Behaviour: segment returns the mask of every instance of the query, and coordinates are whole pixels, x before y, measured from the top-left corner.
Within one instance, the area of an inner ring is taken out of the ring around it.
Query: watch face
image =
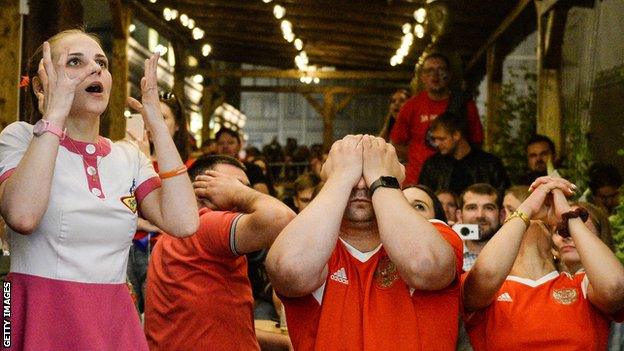
[[[33,128],[33,133],[35,136],[39,136],[43,134],[46,130],[46,128],[44,120],[40,120],[36,122]]]
[[[396,188],[400,188],[400,185],[398,181],[395,177],[386,176],[382,176],[381,179],[381,185],[385,187]]]

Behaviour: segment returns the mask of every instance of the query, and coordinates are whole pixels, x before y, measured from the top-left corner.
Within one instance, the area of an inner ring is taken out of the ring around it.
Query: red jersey
[[[396,267],[391,261],[381,245],[374,251],[364,254],[340,239],[328,263],[328,276],[325,284],[312,294],[297,298],[283,298],[291,340],[296,350],[395,350],[454,350],[457,338],[460,292],[459,278],[462,267],[462,244],[460,238],[445,224],[439,221],[434,224],[440,233],[453,248],[456,258],[456,278],[447,288],[436,291],[423,291],[410,288],[400,277]]]
[[[152,251],[149,265],[146,291],[145,330],[150,350],[209,350],[217,348],[225,350],[259,350],[253,322],[253,300],[251,287],[247,275],[247,262],[245,256],[238,256],[233,245],[236,222],[242,214],[202,209],[200,213],[200,227],[194,235],[186,238],[177,238],[163,234]]]
[[[503,350],[508,351],[542,350],[557,351],[577,351],[606,350],[609,330],[609,319],[591,304],[587,298],[588,281],[583,271],[574,275],[554,271],[536,281],[509,275],[498,292],[496,300],[488,307],[469,315],[465,324],[475,351]],[[624,318],[623,312],[614,319]]]
[[[406,176],[404,184],[417,184],[421,168],[425,161],[436,152],[435,148],[429,145],[426,140],[427,135],[431,122],[446,110],[449,103],[449,99],[439,100],[440,101],[432,100],[425,90],[417,95],[409,99],[401,109],[397,117],[397,120],[392,130],[390,137],[394,144],[408,144],[408,163],[406,167]],[[483,142],[483,131],[477,108],[473,100],[467,101],[466,110],[469,132],[468,141],[479,144]]]

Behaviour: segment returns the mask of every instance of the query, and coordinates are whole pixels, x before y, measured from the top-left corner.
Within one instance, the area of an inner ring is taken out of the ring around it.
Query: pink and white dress
[[[137,215],[133,195],[138,203],[153,190],[160,186],[160,181],[149,160],[130,142],[113,143],[108,139],[100,137],[97,143],[86,143],[67,138],[61,142],[56,161],[48,206],[39,226],[31,235],[23,235],[8,229],[11,251],[11,268],[7,279],[10,283],[10,341],[12,350],[147,350],[146,340],[126,284],[126,268],[129,248],[136,229]],[[33,137],[33,126],[24,122],[15,122],[4,129],[0,135],[0,183],[8,178],[18,165]]]

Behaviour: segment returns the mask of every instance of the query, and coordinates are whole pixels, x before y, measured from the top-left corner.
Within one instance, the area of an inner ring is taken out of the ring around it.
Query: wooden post
[[[487,49],[486,63],[487,85],[487,94],[485,130],[485,149],[492,150],[493,143],[499,136],[500,128],[499,121],[496,117],[500,95],[502,90],[503,62],[504,58],[501,54],[501,47],[498,42]]]
[[[323,105],[308,93],[303,94],[306,99],[321,116],[323,120],[323,124],[324,128],[323,133],[323,144],[324,150],[328,151],[333,143],[333,122],[336,114],[347,106],[353,98],[353,93],[348,93],[342,100],[338,101],[335,99],[335,95],[339,93],[339,90],[332,88],[325,88],[323,95]]]
[[[19,90],[18,86],[20,78],[21,33],[22,22],[22,18],[19,11],[20,0],[8,0],[3,6],[2,16],[0,15],[0,48],[0,81],[0,130],[18,119],[19,101]]]
[[[109,103],[109,111],[107,120],[103,121],[105,126],[108,125],[108,130],[104,130],[102,134],[107,134],[110,139],[117,140],[124,138],[125,134],[125,122],[124,114],[128,93],[128,59],[127,55],[129,31],[129,26],[131,22],[131,15],[129,9],[122,0],[110,0],[110,6],[112,17],[112,59],[111,70],[113,83]]]
[[[535,0],[537,14],[538,28],[537,53],[538,77],[537,108],[537,133],[547,136],[553,140],[558,153],[562,146],[562,107],[560,65],[561,67],[561,48],[568,8],[563,2],[540,0]]]
[[[174,77],[173,92],[182,105],[185,106],[185,93],[184,86],[185,88],[186,67],[185,63],[186,59],[185,51],[183,43],[173,42],[172,44],[174,52],[175,64],[173,73]]]
[[[210,120],[215,111],[225,100],[225,95],[223,91],[219,89],[219,87],[215,85],[204,85],[203,89],[202,100],[202,128],[201,135],[202,143],[207,140],[211,139]]]

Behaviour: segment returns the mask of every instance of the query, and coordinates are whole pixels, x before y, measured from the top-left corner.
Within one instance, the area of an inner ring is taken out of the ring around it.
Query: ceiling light
[[[284,35],[284,39],[288,41],[289,42],[293,42],[295,38],[295,36],[292,32]]]
[[[174,9],[173,9],[170,11],[171,19],[176,19],[178,16],[178,11]]]
[[[286,12],[285,8],[283,6],[279,5],[275,5],[273,11],[274,16],[278,19],[279,19],[283,18]]]
[[[315,84],[319,84],[320,80],[320,78],[318,77],[314,77],[313,81],[314,81]]]
[[[167,52],[168,51],[167,47],[163,46],[162,44],[158,44],[154,49],[154,51],[160,54],[160,56],[164,56]]]
[[[172,18],[171,13],[171,9],[170,9],[167,7],[166,6],[163,10],[163,16],[166,21],[170,21]]]
[[[290,21],[286,20],[282,20],[280,25],[281,29],[284,34],[291,33],[292,33],[292,24]]]
[[[402,27],[402,32],[405,34],[410,33],[412,29],[412,27],[410,23],[404,23]]]
[[[156,0],[149,0],[150,3],[155,3],[158,1]]]
[[[206,57],[211,53],[212,49],[212,47],[208,44],[204,44],[202,47],[202,54],[205,58]]]
[[[194,20],[189,18],[188,23],[188,28],[190,29],[194,29],[195,27],[195,22]]]
[[[189,55],[187,59],[187,62],[190,67],[196,67],[198,65],[198,61],[197,58],[191,55]]]
[[[303,41],[300,39],[298,38],[294,40],[294,44],[295,48],[299,51],[301,51],[303,47]]]
[[[128,29],[130,33],[134,32],[136,29],[136,25],[134,24],[130,24]]]
[[[427,12],[424,8],[421,7],[415,11],[414,12],[414,18],[418,23],[422,23],[425,21]]]
[[[423,38],[425,33],[425,29],[423,25],[419,24],[417,24],[414,28],[414,32],[417,38]]]
[[[202,39],[204,37],[205,33],[201,28],[197,27],[195,27],[192,32],[193,38],[196,40]]]
[[[192,78],[195,83],[199,84],[203,83],[204,79],[204,77],[200,74],[196,74],[198,75],[194,75],[193,78]]]
[[[180,21],[182,24],[182,25],[186,27],[188,25],[189,17],[185,14],[181,14],[180,17]]]
[[[263,0],[264,3],[268,3],[272,2],[272,0]]]

